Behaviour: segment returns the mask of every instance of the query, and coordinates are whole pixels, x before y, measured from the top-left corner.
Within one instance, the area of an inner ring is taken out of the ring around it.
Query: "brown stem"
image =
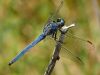
[[[59,55],[61,47],[61,43],[63,43],[64,39],[64,37],[65,33],[61,33],[59,39],[56,44],[55,48],[54,49],[53,55],[46,70],[44,74],[45,75],[51,75],[52,72],[55,66],[56,62],[56,61],[60,59]]]

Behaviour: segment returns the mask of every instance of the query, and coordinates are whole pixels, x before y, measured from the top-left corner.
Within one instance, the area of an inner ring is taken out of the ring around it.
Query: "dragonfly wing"
[[[66,46],[63,49],[66,50],[66,52],[64,52],[66,54],[67,53],[67,55],[69,55],[69,57],[73,58],[72,60],[75,60],[75,61],[80,63],[81,62],[82,63],[82,60],[84,60],[85,61],[87,58],[88,55],[87,55],[88,53],[87,53],[91,47],[94,46],[92,45],[92,42],[89,41],[90,41],[79,37],[75,35],[75,31],[71,31],[70,29],[68,32],[66,33],[65,40],[64,40],[64,43],[62,45]],[[65,49],[66,47],[67,49]],[[78,34],[77,35],[78,35]],[[82,37],[82,36],[81,36]],[[68,50],[69,49],[69,50]]]
[[[41,34],[38,38],[31,43],[18,54],[14,59],[9,62],[9,65],[13,64],[15,62],[20,58],[29,50],[33,47],[39,42],[45,38],[45,35],[43,34]]]
[[[48,24],[54,21],[56,21],[58,14],[64,2],[62,1],[64,0],[61,0],[60,3],[57,8],[55,12],[53,13],[51,13],[46,22],[44,25],[44,29],[47,25],[50,25]]]
[[[69,55],[72,60],[77,62],[81,64],[82,66],[84,63],[81,59],[81,58],[76,55],[70,51],[70,50],[63,46],[62,45],[62,49],[66,52],[64,53],[67,53],[68,57]]]
[[[63,3],[63,0],[61,0],[60,3],[57,8],[55,12],[51,17],[51,19],[52,19],[56,20],[58,16],[58,14],[60,10],[63,5],[64,1]]]

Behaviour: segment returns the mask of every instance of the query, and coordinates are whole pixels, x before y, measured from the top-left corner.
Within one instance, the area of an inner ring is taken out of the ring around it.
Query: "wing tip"
[[[87,40],[88,43],[92,45],[94,44],[91,42],[92,41]]]

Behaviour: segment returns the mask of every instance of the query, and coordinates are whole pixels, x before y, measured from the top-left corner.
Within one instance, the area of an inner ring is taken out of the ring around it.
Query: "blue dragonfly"
[[[61,3],[55,13],[50,16],[47,21],[46,25],[44,27],[43,32],[39,35],[37,39],[36,39],[26,47],[13,59],[9,62],[9,65],[11,65],[15,62],[20,58],[28,51],[38,43],[42,40],[46,38],[46,36],[51,35],[52,37],[52,39],[53,37],[55,41],[57,38],[56,37],[58,29],[59,30],[64,26],[65,22],[63,18],[57,18],[55,21],[51,19],[54,17],[55,17],[55,16],[59,11],[63,3],[63,1],[61,1]]]
[[[57,30],[58,30],[63,26],[64,26],[65,21],[63,20],[65,19],[58,18],[56,22],[55,21],[51,22],[50,23],[45,26],[47,27],[44,27],[43,31],[44,32],[40,34],[38,38],[31,43],[18,54],[13,60],[9,62],[9,65],[13,64],[15,62],[21,57],[29,50],[37,44],[37,43],[46,38],[46,36],[51,35],[53,39],[54,38],[56,41],[57,37],[56,39]]]
[[[39,38],[37,38],[31,43],[27,46],[14,58],[9,62],[9,65],[11,65],[18,60],[27,52],[38,43],[41,41],[47,37],[45,36],[52,36],[52,39],[53,37],[56,42],[57,38],[57,31],[59,30],[60,31],[65,24],[65,20],[62,18],[57,18],[54,20],[53,20],[56,16],[60,9],[63,3],[63,1],[61,1],[61,3],[54,14],[49,17],[45,26],[44,27],[43,32],[37,37]],[[71,57],[73,57],[77,60],[82,62],[80,58],[75,55],[69,50],[62,46],[63,49],[66,50],[67,53],[71,55],[73,56]],[[90,41],[81,39],[82,38],[77,38],[79,39],[86,42],[91,43]],[[76,38],[78,37],[74,36],[72,37]]]

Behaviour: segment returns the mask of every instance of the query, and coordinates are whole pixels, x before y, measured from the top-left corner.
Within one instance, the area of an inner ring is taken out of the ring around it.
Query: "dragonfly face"
[[[58,18],[57,21],[58,28],[59,28],[63,27],[65,23],[64,19],[60,18]]]

